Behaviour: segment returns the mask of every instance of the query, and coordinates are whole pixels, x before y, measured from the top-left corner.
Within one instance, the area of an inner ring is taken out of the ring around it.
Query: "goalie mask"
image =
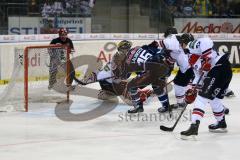
[[[59,36],[62,41],[65,41],[67,37],[68,31],[67,32],[66,28],[60,28],[58,31]]]
[[[207,58],[208,58],[208,57],[212,52],[213,42],[210,38],[206,37],[207,38],[200,38],[189,43],[188,48],[189,46],[190,55],[189,59],[189,63],[192,67],[198,60],[199,59],[203,59],[203,60]]]
[[[122,40],[124,41],[119,42],[117,46],[118,53],[119,52],[127,53],[129,51],[132,46],[132,42],[126,40]]]

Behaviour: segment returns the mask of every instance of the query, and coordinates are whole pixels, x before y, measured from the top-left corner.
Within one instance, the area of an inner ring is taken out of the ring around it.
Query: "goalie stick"
[[[87,83],[84,82],[80,80],[75,77],[74,80],[80,85],[86,85],[94,83],[105,80],[110,79],[115,77],[116,76],[111,76],[106,78],[105,78],[94,81]]]
[[[171,132],[174,130],[180,119],[186,108],[188,104],[186,104],[182,110],[176,121],[172,127],[168,127],[161,125],[160,126],[160,130],[164,131]],[[196,85],[197,86],[198,86],[204,74],[204,72],[203,72],[200,77]],[[196,90],[196,87],[193,89]]]

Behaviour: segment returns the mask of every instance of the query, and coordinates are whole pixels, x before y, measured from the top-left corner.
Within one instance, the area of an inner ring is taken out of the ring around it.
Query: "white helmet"
[[[208,51],[212,49],[213,47],[213,41],[208,37],[204,37],[206,38],[200,38],[189,43],[188,48],[189,46],[189,50],[191,54],[196,54],[202,56],[208,53]]]
[[[190,65],[194,65],[197,61],[199,58],[204,59],[210,54],[211,54],[213,46],[213,42],[210,38],[206,37],[207,38],[200,38],[191,42],[188,44],[188,48],[190,53],[189,61]]]

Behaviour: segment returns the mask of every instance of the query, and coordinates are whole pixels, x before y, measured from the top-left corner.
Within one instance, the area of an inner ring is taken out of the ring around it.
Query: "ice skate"
[[[223,133],[227,132],[227,125],[225,121],[225,117],[222,117],[224,118],[220,121],[214,124],[209,125],[208,127],[210,132],[219,133]]]
[[[193,123],[191,124],[189,129],[185,131],[183,131],[179,134],[181,134],[181,139],[186,140],[187,140],[191,139],[196,140],[196,136],[198,135],[198,130],[200,122],[201,121],[197,120],[196,123]]]
[[[225,97],[230,98],[231,97],[235,97],[235,95],[233,91],[231,90],[227,92],[226,91]]]
[[[129,114],[140,113],[140,112],[144,112],[143,104],[142,103],[140,104],[136,105],[138,106],[133,106],[135,107],[129,110],[128,111]]]
[[[167,106],[163,106],[159,108],[158,107],[158,112],[161,113],[165,113],[169,111],[172,111],[172,109],[170,105],[165,105]]]

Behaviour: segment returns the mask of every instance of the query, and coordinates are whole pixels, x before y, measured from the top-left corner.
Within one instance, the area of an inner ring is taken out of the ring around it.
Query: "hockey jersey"
[[[179,67],[180,71],[183,73],[185,73],[190,67],[189,63],[188,62],[188,57],[184,52],[184,51],[181,46],[176,36],[177,35],[170,35],[161,41],[160,42],[160,46],[168,50],[169,50],[171,58],[172,58],[174,63],[175,61]]]
[[[195,75],[195,79],[193,80],[193,84],[196,84],[199,78],[202,73],[202,67],[203,63],[207,60],[211,65],[211,69],[215,67],[219,61],[223,55],[218,54],[215,50],[212,49],[213,45],[213,41],[209,38],[207,37],[203,37],[205,38],[200,38],[189,43],[188,46],[187,46],[190,52],[189,57],[189,62],[193,68]],[[197,58],[192,58],[192,57],[196,57]],[[207,73],[206,70],[205,73]]]

